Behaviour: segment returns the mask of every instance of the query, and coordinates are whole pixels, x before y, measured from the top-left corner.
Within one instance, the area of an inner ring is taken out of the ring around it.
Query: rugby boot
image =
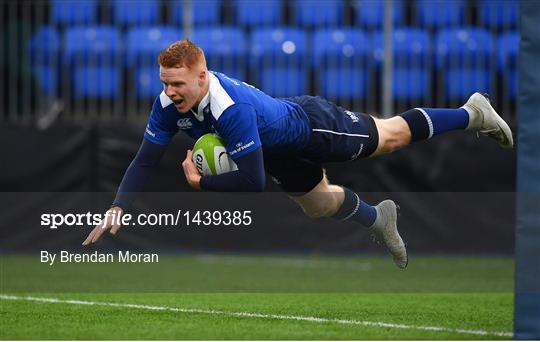
[[[491,105],[488,95],[475,92],[461,108],[465,109],[469,115],[469,122],[466,129],[479,132],[494,139],[504,148],[513,148],[513,138],[511,129],[508,125],[498,114]]]
[[[408,263],[408,258],[405,245],[398,231],[397,224],[398,211],[399,207],[391,200],[385,200],[375,206],[377,213],[377,217],[372,227],[375,237],[379,242],[384,244],[392,256],[396,266],[402,269],[406,268]]]

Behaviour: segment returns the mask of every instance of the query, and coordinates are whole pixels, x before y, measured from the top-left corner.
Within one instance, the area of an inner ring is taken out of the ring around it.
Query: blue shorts
[[[323,179],[323,163],[349,161],[370,156],[376,149],[378,145],[378,132],[373,118],[366,114],[348,111],[321,97],[304,96],[285,99],[300,105],[306,113],[309,119],[312,132],[308,144],[300,151],[293,156],[265,158],[265,166],[267,170],[287,192],[303,194],[312,190]]]

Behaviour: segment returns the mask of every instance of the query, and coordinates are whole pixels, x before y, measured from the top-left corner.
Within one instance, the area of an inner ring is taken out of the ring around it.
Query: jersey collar
[[[200,102],[197,108],[197,109],[196,113],[192,108],[191,111],[195,117],[195,118],[201,122],[204,120],[204,109],[209,105],[210,99],[210,87],[211,77],[209,77],[209,85],[208,90],[206,94]]]

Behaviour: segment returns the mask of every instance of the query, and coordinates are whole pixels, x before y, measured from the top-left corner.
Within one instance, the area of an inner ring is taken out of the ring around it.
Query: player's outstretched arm
[[[110,233],[114,235],[117,233],[121,226],[120,221],[123,211],[120,207],[114,206],[107,211],[104,215],[102,222],[95,227],[81,245],[89,245],[95,243],[102,235],[105,231],[110,230]]]
[[[106,212],[104,220],[99,225],[94,228],[83,243],[83,245],[88,245],[96,242],[102,235],[106,231],[110,229],[112,234],[116,234],[120,227],[120,219],[123,213],[123,209],[127,210],[138,193],[142,191],[153,170],[157,165],[161,159],[166,149],[167,145],[163,145],[155,144],[145,139],[144,138],[137,154],[126,171],[120,184],[115,198],[112,207]]]

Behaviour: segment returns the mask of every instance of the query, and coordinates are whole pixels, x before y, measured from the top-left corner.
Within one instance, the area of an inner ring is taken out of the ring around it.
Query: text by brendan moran
[[[119,251],[116,253],[100,253],[96,251],[92,253],[73,253],[66,251],[61,251],[57,253],[51,253],[47,251],[41,251],[40,256],[40,260],[42,263],[46,263],[51,266],[56,262],[63,263],[116,263],[114,262],[123,263],[155,263],[159,262],[159,255],[155,253],[133,253],[129,251]]]

